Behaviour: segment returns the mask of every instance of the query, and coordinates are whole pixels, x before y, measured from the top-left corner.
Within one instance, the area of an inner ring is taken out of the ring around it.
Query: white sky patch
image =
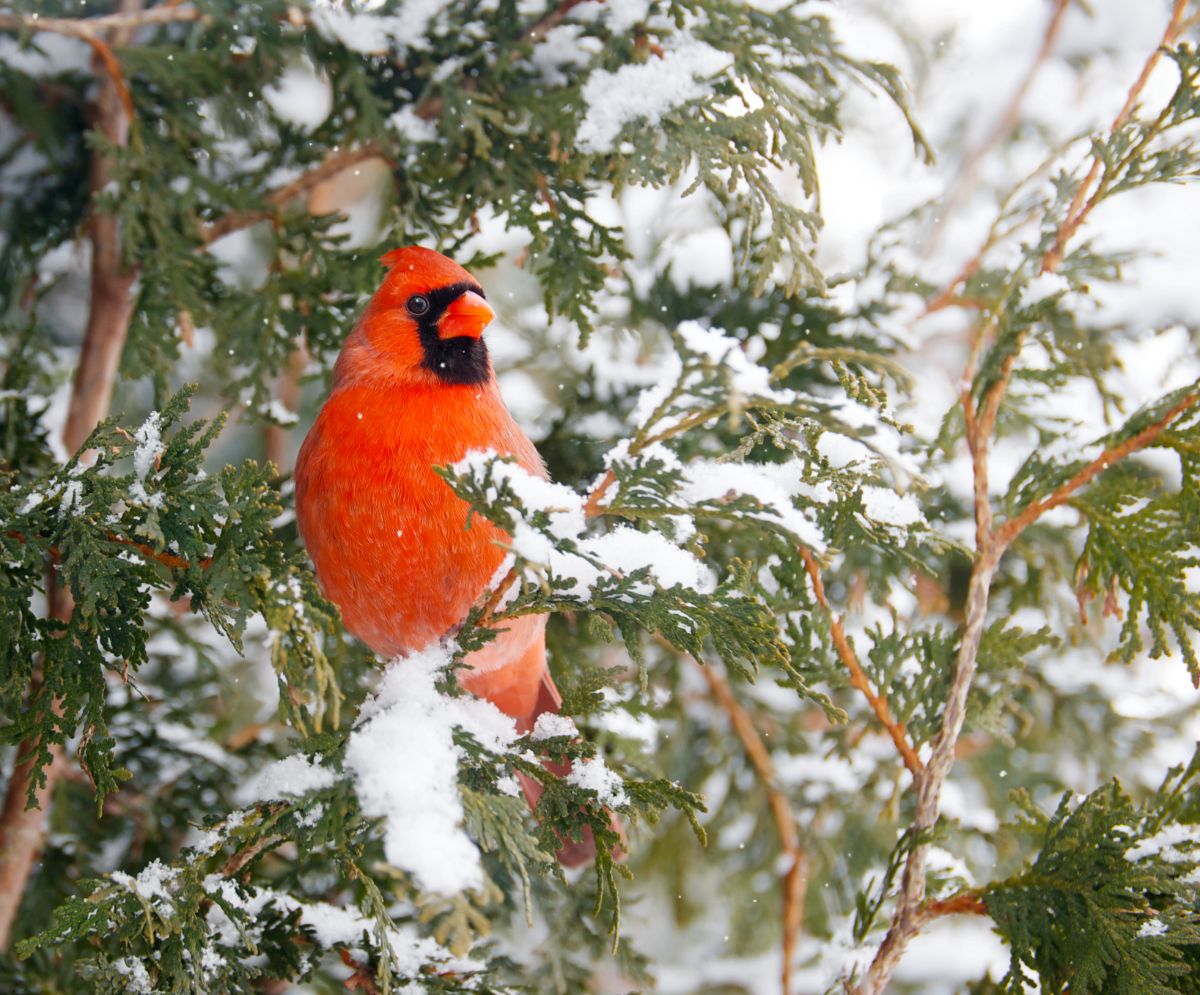
[[[389,862],[412,874],[421,890],[451,895],[483,884],[479,850],[463,830],[463,809],[456,782],[460,752],[452,740],[456,726],[470,732],[485,749],[502,752],[515,737],[514,722],[488,702],[470,697],[452,698],[439,694],[434,683],[451,658],[445,647],[433,645],[414,655],[395,659],[385,671],[377,694],[363,706],[361,724],[351,733],[346,752],[346,769],[352,774],[362,809],[367,815],[384,819],[384,851]]]
[[[605,764],[602,759],[576,760],[566,778],[567,783],[595,794],[602,804],[614,807],[619,807],[626,804],[628,800],[620,777]]]
[[[657,124],[664,114],[684,104],[707,96],[712,91],[708,80],[729,68],[732,56],[694,39],[682,39],[667,49],[661,58],[651,59],[644,63],[624,66],[616,71],[595,70],[583,85],[582,96],[587,109],[576,136],[577,144],[583,152],[602,153],[611,151],[622,127],[639,120],[648,128]]]
[[[260,801],[267,801],[301,796],[308,792],[325,789],[335,783],[337,776],[334,772],[320,765],[313,764],[308,757],[297,754],[280,760],[267,766],[237,792],[237,803],[244,805]]]

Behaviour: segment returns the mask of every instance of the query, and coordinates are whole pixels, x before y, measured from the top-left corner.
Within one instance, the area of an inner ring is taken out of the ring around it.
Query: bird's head
[[[440,253],[416,245],[390,251],[380,259],[390,269],[357,326],[347,341],[336,370],[339,379],[381,378],[394,382],[434,385],[473,385],[487,382],[492,376],[490,357],[480,335],[496,315],[485,299],[482,287],[467,271]]]

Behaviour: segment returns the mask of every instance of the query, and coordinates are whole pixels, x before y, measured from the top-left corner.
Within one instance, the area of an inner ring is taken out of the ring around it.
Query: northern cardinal
[[[335,367],[331,392],[301,447],[294,472],[297,522],[325,594],[340,608],[346,627],[377,653],[389,657],[421,649],[461,623],[495,575],[506,554],[507,535],[477,515],[467,528],[468,507],[433,470],[433,466],[452,464],[474,449],[511,454],[528,473],[546,477],[546,469],[534,446],[512,418],[501,397],[481,333],[495,316],[478,282],[465,270],[438,252],[415,246],[390,251],[381,260],[390,270],[345,343]],[[494,703],[526,733],[540,713],[558,710],[562,701],[546,667],[545,615],[532,615],[504,622],[504,631],[484,648],[468,655],[458,681],[467,690]],[[583,844],[568,844],[559,855],[564,863],[580,863],[595,853],[589,830]],[[524,791],[533,808],[541,786],[527,779]]]

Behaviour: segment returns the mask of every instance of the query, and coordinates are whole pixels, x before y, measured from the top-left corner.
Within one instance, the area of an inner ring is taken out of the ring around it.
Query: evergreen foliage
[[[882,227],[860,273],[820,272],[817,147],[841,137],[852,94],[876,94],[913,139],[897,155],[929,156],[896,69],[849,55],[822,5],[749,6],[729,0],[385,3],[378,7],[212,1],[102,10],[82,0],[23,0],[0,9],[0,740],[9,796],[50,807],[49,832],[0,961],[0,989],[17,993],[282,991],[566,992],[651,989],[664,972],[661,933],[700,934],[740,961],[778,948],[814,989],[881,992],[910,939],[942,915],[987,916],[1009,948],[1008,974],[978,977],[971,991],[1101,993],[1199,991],[1200,759],[1163,775],[1153,739],[1188,727],[1194,704],[1141,721],[1071,669],[1159,662],[1199,677],[1200,382],[1134,398],[1121,361],[1145,330],[1105,318],[1103,290],[1120,284],[1132,256],[1080,236],[1098,205],[1197,176],[1200,60],[1177,2],[1162,47],[1177,84],[1157,101],[1137,88],[1113,126],[1054,152],[1028,179],[1003,192],[987,242],[949,286],[925,272],[911,247],[937,203]],[[456,633],[418,659],[379,662],[347,633],[317,586],[294,525],[289,445],[263,442],[310,420],[387,247],[432,244],[481,275],[501,313],[494,359],[541,450],[554,486],[490,452],[438,470],[471,510],[513,537],[505,568]],[[456,682],[461,661],[515,617],[549,613],[549,658],[571,723],[494,735]],[[369,765],[435,764],[451,763],[469,886],[439,888],[368,792]],[[117,225],[125,321],[111,410],[72,453],[60,441],[64,412],[79,396],[80,335],[114,290],[99,257],[103,222]],[[906,422],[922,407],[912,326],[951,307],[969,317],[963,394],[931,433]],[[370,229],[316,209],[321,183],[376,166],[387,176]],[[670,244],[685,210],[733,262],[727,276],[680,274]],[[376,749],[391,710],[415,701],[441,724],[442,747]],[[1101,436],[1046,403],[1085,384],[1105,410]],[[554,854],[589,832],[598,845],[594,866],[573,877]],[[1007,479],[987,480],[989,444],[1020,452]],[[521,795],[520,779],[543,788],[535,819]],[[1086,756],[1086,794],[1065,761]]]

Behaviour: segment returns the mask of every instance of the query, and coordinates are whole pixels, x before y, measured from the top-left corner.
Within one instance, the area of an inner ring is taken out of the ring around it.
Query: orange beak
[[[438,335],[441,340],[459,337],[479,338],[483,330],[495,317],[494,311],[480,295],[472,291],[467,291],[449,305],[438,323]]]

